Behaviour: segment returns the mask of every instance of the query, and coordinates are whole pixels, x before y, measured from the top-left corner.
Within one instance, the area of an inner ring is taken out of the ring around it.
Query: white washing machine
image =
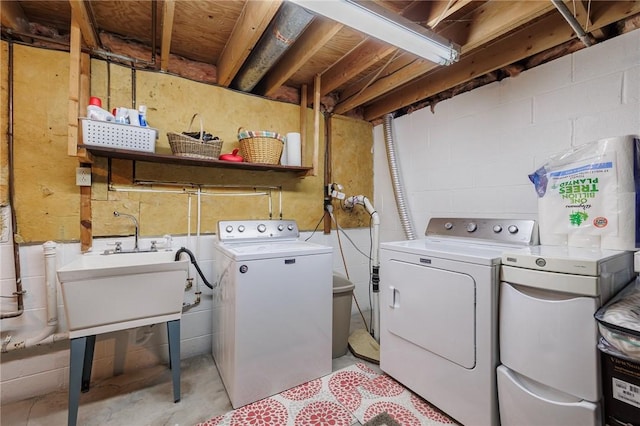
[[[499,424],[495,370],[498,365],[498,335],[497,324],[499,277],[499,269],[502,253],[505,248],[535,244],[537,240],[537,227],[535,221],[525,220],[478,219],[454,219],[432,218],[428,224],[424,239],[386,243],[381,244],[380,257],[381,294],[380,299],[380,365],[382,370],[462,424],[487,426]]]
[[[291,220],[220,221],[218,225],[218,240],[214,252],[214,264],[219,283],[213,295],[213,332],[212,353],[233,407],[237,408],[330,373],[332,368],[332,248],[298,240],[299,234],[296,222]]]
[[[597,347],[598,330],[594,312],[633,278],[633,252],[559,246],[537,246],[504,252],[502,261],[500,299],[500,356],[502,364],[497,371],[501,425],[553,426],[590,426],[602,424],[600,373],[600,359]]]

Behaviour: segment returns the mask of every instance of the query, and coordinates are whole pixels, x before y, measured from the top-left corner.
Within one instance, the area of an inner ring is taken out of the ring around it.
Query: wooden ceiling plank
[[[390,45],[373,38],[368,38],[357,47],[338,61],[322,74],[323,84],[321,92],[322,96],[327,94],[346,83],[357,75],[376,63],[381,61],[398,49],[394,46]]]
[[[276,0],[272,1],[247,1],[237,22],[217,63],[218,79],[217,83],[222,86],[227,87],[230,85],[233,79],[278,10],[283,0]]]
[[[454,34],[461,29],[465,31],[470,30],[466,44],[462,46],[463,58],[472,51],[498,37],[553,9],[553,5],[549,2],[493,2],[482,5],[483,10],[473,13],[481,16],[474,18],[478,21],[470,26],[463,22],[451,26],[440,35],[455,40]],[[342,94],[343,98],[336,106],[334,111],[339,114],[344,113],[372,100],[436,68],[436,64],[428,61],[416,60],[391,75],[379,79],[364,90],[355,91],[352,87],[345,89]]]
[[[287,52],[267,74],[264,79],[260,84],[260,91],[266,96],[271,96],[276,91],[296,72],[319,50],[336,34],[342,29],[344,25],[328,19],[316,19],[311,22],[309,26]]]
[[[381,117],[387,113],[397,110],[456,86],[464,82],[553,47],[575,38],[575,34],[560,14],[550,14],[550,15],[519,31],[465,57],[457,63],[445,68],[439,69],[414,81],[391,94],[370,104],[365,108],[364,119],[369,121]],[[594,20],[594,28],[601,28],[614,22],[620,18],[621,14],[631,15],[640,13],[640,2],[617,2],[611,4],[598,19]]]
[[[30,28],[29,21],[24,13],[24,12],[18,1],[2,1],[0,4],[0,23],[2,27],[9,28],[18,32],[26,34],[30,33]],[[31,43],[32,39],[21,34],[19,37],[23,42]]]
[[[461,0],[455,1],[450,4],[449,0],[442,0],[444,1],[433,2],[430,12],[425,21],[428,27],[433,29],[438,26],[438,24],[460,11],[472,3],[472,0]],[[417,1],[413,3],[405,13],[408,14],[413,7],[419,7],[423,2]]]
[[[161,51],[160,64],[161,71],[167,71],[170,55],[171,42],[172,36],[175,12],[175,0],[164,0],[163,8],[162,21]]]
[[[81,31],[82,37],[86,45],[91,49],[96,49],[100,48],[100,42],[98,38],[97,33],[90,18],[89,12],[83,0],[68,0],[73,14],[75,14],[77,21]]]
[[[398,50],[398,55],[388,64],[380,64],[380,66],[385,68],[381,71],[377,70],[365,77],[360,79],[341,90],[340,91],[340,98],[343,102],[359,94],[372,84],[375,81],[386,78],[406,68],[419,59],[415,56]]]
[[[539,1],[511,2],[499,1],[486,3],[470,12],[459,24],[450,26],[442,31],[440,35],[453,40],[461,45],[461,56],[501,35],[509,32],[555,9],[551,1]]]

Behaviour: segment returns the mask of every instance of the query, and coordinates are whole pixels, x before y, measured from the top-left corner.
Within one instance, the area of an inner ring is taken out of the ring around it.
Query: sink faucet
[[[117,217],[121,216],[129,218],[134,222],[135,228],[135,242],[134,251],[139,251],[138,241],[139,237],[139,228],[137,219],[132,215],[118,212],[119,211],[114,211],[113,214],[116,218]]]

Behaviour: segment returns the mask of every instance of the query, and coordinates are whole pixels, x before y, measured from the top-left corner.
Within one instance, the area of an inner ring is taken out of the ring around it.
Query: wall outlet
[[[79,186],[91,186],[91,168],[87,167],[77,167],[76,170],[76,185]]]

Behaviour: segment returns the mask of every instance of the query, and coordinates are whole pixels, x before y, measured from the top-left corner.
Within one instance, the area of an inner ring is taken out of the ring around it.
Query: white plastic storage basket
[[[109,122],[80,118],[82,122],[83,136],[84,144],[89,145],[123,149],[137,151],[149,152],[154,153],[157,134],[157,130],[153,128],[145,127]]]

